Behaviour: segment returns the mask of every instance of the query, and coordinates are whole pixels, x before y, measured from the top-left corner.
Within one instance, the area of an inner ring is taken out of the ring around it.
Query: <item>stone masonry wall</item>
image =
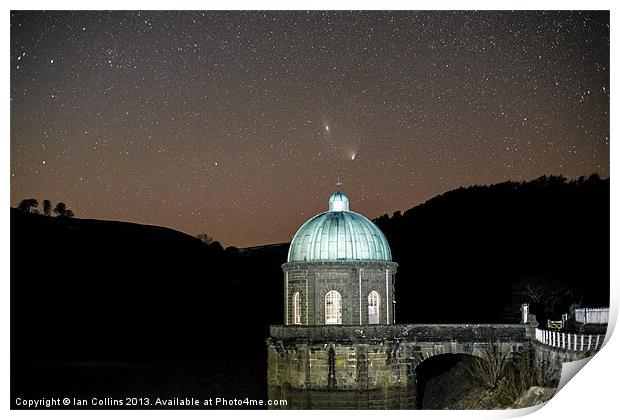
[[[294,299],[295,293],[299,293],[301,310],[301,325],[325,325],[325,295],[331,290],[335,290],[340,293],[342,300],[342,325],[361,325],[368,324],[368,296],[372,290],[378,292],[380,298],[379,309],[379,324],[392,324],[394,320],[394,279],[397,263],[388,262],[340,261],[342,262],[297,262],[284,264],[283,268],[285,276],[285,289],[284,302],[285,324],[294,325]]]
[[[462,353],[482,357],[488,331],[493,330],[507,352],[519,351],[531,335],[530,326],[519,325],[375,325],[371,326],[324,326],[320,327],[302,326],[271,326],[271,336],[268,340],[268,386],[270,398],[290,398],[302,407],[330,406],[332,399],[340,393],[362,392],[371,393],[385,403],[381,396],[386,396],[395,407],[411,407],[415,402],[416,379],[415,368],[424,360],[435,355],[449,353]],[[360,402],[359,397],[350,400]],[[314,400],[308,400],[314,394]]]
[[[539,385],[553,388],[558,386],[562,370],[562,364],[566,362],[570,362],[586,358],[592,355],[593,351],[572,351],[550,346],[536,341],[534,345],[535,353],[535,364],[538,368],[536,375],[536,380]]]

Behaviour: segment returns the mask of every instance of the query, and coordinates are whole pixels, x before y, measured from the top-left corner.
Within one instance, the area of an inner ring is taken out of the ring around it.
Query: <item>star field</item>
[[[11,12],[11,205],[30,197],[66,202],[78,217],[123,220],[171,227],[191,234],[206,233],[227,245],[244,246],[287,241],[306,218],[323,210],[338,178],[351,201],[351,209],[372,218],[388,212],[407,209],[445,191],[462,186],[528,179],[558,173],[570,178],[595,173],[609,177],[609,12],[600,12],[173,12]]]

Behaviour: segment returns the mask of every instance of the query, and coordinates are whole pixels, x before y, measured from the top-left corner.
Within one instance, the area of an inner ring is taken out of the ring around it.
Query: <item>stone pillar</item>
[[[526,324],[529,322],[529,304],[527,303],[523,303],[521,306],[521,323]]]

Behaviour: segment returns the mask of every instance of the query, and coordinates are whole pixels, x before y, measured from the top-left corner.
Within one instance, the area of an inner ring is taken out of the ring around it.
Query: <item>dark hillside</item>
[[[266,333],[266,324],[277,321],[277,311],[256,296],[279,296],[279,265],[268,258],[246,258],[244,267],[239,265],[240,256],[233,247],[223,251],[219,244],[208,245],[193,237],[167,228],[109,221],[51,218],[11,210],[12,341],[13,357],[17,360],[104,360],[197,359],[222,356],[236,356],[234,346],[222,347],[219,338],[229,336],[234,340],[244,341],[251,337],[261,343]],[[260,316],[247,316],[259,308]],[[264,268],[271,263],[274,269]]]
[[[561,177],[542,177],[530,182],[506,182],[490,186],[476,186],[447,192],[401,214],[397,212],[392,217],[382,216],[375,221],[386,235],[393,252],[393,257],[400,265],[396,280],[397,300],[397,321],[402,322],[466,322],[511,320],[519,317],[518,303],[533,300],[516,295],[528,286],[540,287],[549,295],[562,295],[553,301],[557,306],[551,311],[549,302],[536,309],[540,319],[550,315],[559,318],[571,303],[607,306],[609,302],[609,217],[609,181],[595,175],[569,182]]]
[[[109,221],[51,218],[11,210],[11,262],[13,358],[20,359],[191,359],[223,355],[227,358],[238,350],[232,343],[249,341],[260,350],[269,324],[282,323],[282,276],[280,265],[286,260],[287,244],[224,250],[218,244],[208,245],[193,237],[167,228]],[[553,315],[558,316],[574,301],[586,305],[608,305],[609,294],[609,181],[594,176],[570,182],[556,176],[523,183],[508,182],[491,186],[463,188],[443,194],[403,213],[375,220],[387,236],[399,268],[397,279],[397,321],[402,322],[434,322],[505,321],[519,314],[515,305],[525,299],[516,294],[528,284],[540,284],[552,291],[571,289]],[[225,337],[230,345],[228,349],[219,342]]]

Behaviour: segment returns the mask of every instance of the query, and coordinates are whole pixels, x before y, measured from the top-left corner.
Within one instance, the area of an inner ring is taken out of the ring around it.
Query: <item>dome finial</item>
[[[349,200],[347,196],[343,193],[339,191],[334,192],[329,199],[329,211],[349,211]]]

